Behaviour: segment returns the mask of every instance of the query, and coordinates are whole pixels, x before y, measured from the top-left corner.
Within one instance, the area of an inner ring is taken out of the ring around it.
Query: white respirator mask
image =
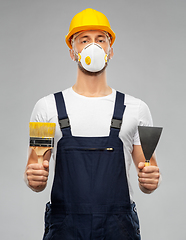
[[[84,69],[90,72],[98,72],[102,70],[105,66],[105,63],[107,63],[107,55],[101,46],[95,43],[92,43],[88,45],[80,52],[82,53],[78,53],[78,61],[81,62],[82,65]]]

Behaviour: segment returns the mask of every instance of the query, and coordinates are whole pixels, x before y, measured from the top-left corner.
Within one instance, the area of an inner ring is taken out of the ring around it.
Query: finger
[[[30,181],[29,184],[29,186],[35,189],[37,189],[45,187],[47,183],[46,182],[34,181]]]
[[[43,169],[43,165],[38,163],[34,163],[27,165],[27,169],[33,169],[38,170]]]
[[[140,183],[141,186],[150,191],[154,191],[157,187],[157,185],[153,184],[142,184]]]
[[[48,180],[48,176],[33,175],[29,175],[28,177],[28,181],[44,182],[46,182]]]
[[[141,178],[158,179],[159,179],[160,175],[160,173],[158,172],[144,172],[142,171],[138,173],[138,177]]]
[[[49,168],[49,161],[48,160],[44,160],[43,163],[43,167],[48,170]]]
[[[47,181],[39,181],[29,180],[28,183],[28,185],[35,188],[36,187],[42,186],[46,186],[47,185]]]
[[[138,169],[141,170],[145,167],[145,162],[140,162],[138,165]]]
[[[159,168],[156,166],[147,166],[143,168],[143,172],[148,173],[158,172],[159,174]]]
[[[30,164],[28,165],[26,170],[29,171],[33,171],[33,170],[37,171],[41,170],[42,172],[44,170],[48,172],[49,170],[49,163],[46,162],[48,162],[46,159],[43,167],[43,164],[35,163],[37,164]],[[44,167],[45,165],[47,167]]]
[[[48,177],[49,173],[49,172],[43,169],[39,170],[32,169],[28,169],[26,172],[27,176],[43,176]]]
[[[139,178],[138,181],[142,184],[152,184],[157,185],[158,184],[158,180],[160,179],[157,178]]]

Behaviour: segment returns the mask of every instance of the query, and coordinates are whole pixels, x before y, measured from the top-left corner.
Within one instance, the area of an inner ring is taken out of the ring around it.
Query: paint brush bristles
[[[38,157],[38,162],[41,163],[42,163],[44,154],[49,150],[53,148],[54,146],[54,142],[55,128],[56,124],[54,123],[49,123],[35,122],[31,122],[29,123],[30,137],[30,146],[36,153]]]
[[[29,125],[30,133],[30,137],[43,138],[54,138],[55,130],[55,128],[56,124],[54,123],[50,123],[34,122],[30,122]]]

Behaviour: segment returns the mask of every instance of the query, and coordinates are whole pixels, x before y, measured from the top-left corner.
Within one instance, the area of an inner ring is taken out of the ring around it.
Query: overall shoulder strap
[[[63,136],[66,135],[71,135],[70,123],[67,113],[65,104],[62,92],[57,92],[59,93],[55,93],[54,95],[56,103],[57,110],[58,114],[58,119],[59,123]]]
[[[110,135],[117,135],[118,137],[120,129],[122,124],[123,115],[126,107],[124,104],[125,96],[125,94],[121,93],[117,91],[116,90],[116,95],[114,111],[113,116],[111,123]]]

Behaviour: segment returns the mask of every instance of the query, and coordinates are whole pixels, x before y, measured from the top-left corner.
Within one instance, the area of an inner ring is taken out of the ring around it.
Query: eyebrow
[[[104,34],[100,34],[96,36],[96,38],[103,37],[108,37]],[[89,38],[91,36],[86,35],[81,37],[80,38],[80,39]]]
[[[101,34],[96,37],[106,37],[106,35],[104,34],[101,35]]]
[[[79,38],[81,39],[90,37],[86,35],[81,37]]]

